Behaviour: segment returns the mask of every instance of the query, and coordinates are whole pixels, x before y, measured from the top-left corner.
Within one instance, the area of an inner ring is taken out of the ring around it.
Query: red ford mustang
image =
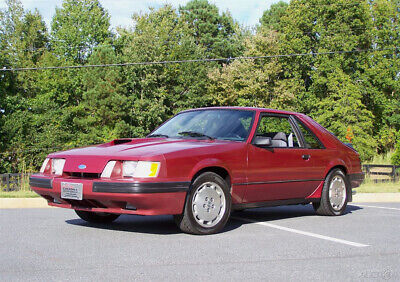
[[[218,107],[184,111],[167,121],[145,138],[139,139],[118,139],[105,144],[49,154],[43,164],[40,173],[30,176],[31,188],[46,199],[51,206],[74,209],[79,217],[87,221],[104,223],[113,221],[121,214],[156,215],[173,215],[177,224],[182,231],[195,234],[209,234],[219,232],[228,220],[231,210],[291,204],[312,204],[317,213],[323,215],[340,215],[344,213],[348,202],[352,200],[352,188],[359,186],[364,178],[358,153],[343,143],[308,116],[298,113],[258,108]]]

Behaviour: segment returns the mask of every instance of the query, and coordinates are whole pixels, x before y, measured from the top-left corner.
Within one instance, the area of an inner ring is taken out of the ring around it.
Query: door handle
[[[303,156],[302,154],[302,159],[307,160],[309,160],[311,156],[308,154],[304,154]]]

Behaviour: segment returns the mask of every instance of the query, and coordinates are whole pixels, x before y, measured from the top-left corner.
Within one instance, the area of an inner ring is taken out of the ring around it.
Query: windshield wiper
[[[164,134],[150,134],[152,135],[148,135],[147,138],[152,138],[155,137],[153,138],[160,137],[169,138],[169,136]]]
[[[203,137],[207,138],[211,140],[212,140],[216,139],[212,137],[199,132],[189,131],[185,131],[177,133],[180,135],[186,135],[192,137]]]

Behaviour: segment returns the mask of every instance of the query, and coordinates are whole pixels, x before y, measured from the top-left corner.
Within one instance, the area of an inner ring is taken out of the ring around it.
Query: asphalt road
[[[158,280],[211,280],[215,281],[238,280],[295,280],[400,281],[400,203],[370,203],[363,205],[352,204],[348,209],[348,213],[340,217],[328,217],[316,216],[311,206],[290,206],[249,210],[234,214],[223,233],[209,236],[196,236],[179,233],[170,216],[143,217],[139,216],[122,216],[111,225],[92,225],[78,219],[73,211],[61,209],[14,209],[0,210],[0,281],[63,281]]]

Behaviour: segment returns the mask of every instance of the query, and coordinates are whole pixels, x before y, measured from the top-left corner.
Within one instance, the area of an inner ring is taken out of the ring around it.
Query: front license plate
[[[81,183],[75,183],[65,182],[61,182],[61,198],[68,199],[78,200],[82,200],[83,196],[83,184]]]

